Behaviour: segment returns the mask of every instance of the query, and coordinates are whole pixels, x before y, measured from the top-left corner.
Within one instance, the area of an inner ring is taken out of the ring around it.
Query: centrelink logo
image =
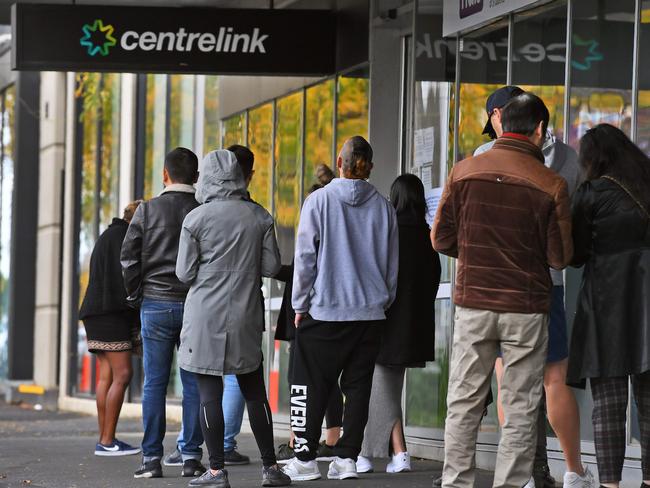
[[[267,53],[265,43],[269,39],[269,34],[262,34],[259,28],[253,28],[251,33],[236,33],[233,27],[220,27],[216,33],[206,32],[189,32],[181,26],[176,32],[156,32],[150,31],[138,32],[130,29],[118,36],[119,40],[112,36],[115,30],[112,25],[105,24],[103,20],[97,18],[93,23],[85,24],[82,28],[83,35],[80,40],[81,47],[86,48],[89,56],[107,56],[110,49],[119,43],[119,47],[126,51],[189,52],[195,50],[205,53],[213,52],[224,53]]]
[[[88,56],[95,56],[99,54],[106,57],[109,53],[109,49],[117,44],[117,40],[113,37],[114,29],[113,25],[104,25],[103,20],[97,19],[91,24],[85,24],[82,28],[83,35],[80,41],[81,46],[87,48]]]

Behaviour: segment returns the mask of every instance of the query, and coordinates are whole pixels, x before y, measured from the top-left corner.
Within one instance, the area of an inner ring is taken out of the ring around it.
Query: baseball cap
[[[502,108],[512,99],[524,93],[524,90],[517,86],[504,86],[493,92],[488,98],[486,102],[486,111],[488,115],[488,119],[483,131],[482,134],[489,134],[491,137],[496,138],[496,133],[492,125],[490,116],[493,111],[498,108]]]

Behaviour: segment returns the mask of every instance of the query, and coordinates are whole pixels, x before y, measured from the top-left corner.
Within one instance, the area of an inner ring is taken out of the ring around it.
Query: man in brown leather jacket
[[[532,94],[526,93],[513,98],[502,110],[501,118],[504,132],[490,151],[458,163],[449,175],[432,230],[432,242],[437,251],[458,259],[454,299],[456,311],[448,394],[448,410],[445,433],[445,463],[443,473],[443,488],[472,487],[474,483],[474,459],[476,438],[498,351],[502,351],[504,365],[502,399],[506,418],[497,456],[494,487],[522,488],[531,477],[534,454],[536,417],[541,395],[546,354],[552,283],[548,268],[564,269],[572,257],[569,199],[566,181],[546,167],[541,149],[547,129],[549,114],[542,100]]]

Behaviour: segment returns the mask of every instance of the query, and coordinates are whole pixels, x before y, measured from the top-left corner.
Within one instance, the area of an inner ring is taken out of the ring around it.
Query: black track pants
[[[343,433],[334,450],[336,457],[356,459],[361,449],[368,411],[375,361],[379,351],[381,321],[335,322],[323,322],[307,317],[300,325],[296,333],[291,392],[291,427],[295,437],[294,446],[296,457],[302,461],[315,460],[324,415],[327,408],[332,390],[340,379],[340,387],[345,399],[345,414],[343,418]]]
[[[263,464],[266,468],[276,464],[274,449],[273,428],[272,417],[266,394],[262,364],[255,372],[237,376],[239,385],[246,402],[250,424],[260,451]],[[209,453],[210,468],[216,470],[224,468],[224,423],[222,406],[223,386],[223,378],[219,376],[196,374],[201,402],[200,420],[203,434]]]

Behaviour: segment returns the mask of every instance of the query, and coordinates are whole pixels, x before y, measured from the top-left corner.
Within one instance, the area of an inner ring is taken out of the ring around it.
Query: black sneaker
[[[224,463],[226,466],[233,465],[245,465],[250,464],[250,458],[247,456],[241,454],[233,449],[234,450],[224,452]]]
[[[550,468],[545,464],[534,465],[533,472],[533,476],[535,483],[536,488],[555,488],[556,484],[556,480],[551,476],[550,472]]]
[[[329,462],[333,461],[336,456],[334,452],[334,447],[327,445],[325,441],[324,441],[319,444],[316,456],[316,461],[321,462]]]
[[[434,479],[432,484],[433,488],[441,488],[442,486],[442,476],[439,477]]]
[[[263,487],[274,487],[287,486],[291,484],[291,478],[280,470],[279,466],[277,464],[270,467],[263,467],[263,471],[262,484]]]
[[[288,444],[281,444],[278,448],[278,452],[276,456],[277,462],[280,464],[286,464],[291,461],[295,457],[295,453],[293,448]]]
[[[155,459],[148,462],[144,462],[138,470],[134,474],[134,478],[159,478],[163,477],[162,468],[160,461],[160,459]]]
[[[183,462],[182,477],[194,477],[203,475],[205,473],[206,469],[199,460],[195,459],[188,459]]]
[[[189,482],[189,487],[199,487],[222,488],[231,488],[228,480],[228,474],[225,469],[219,470],[216,474],[212,474],[211,470],[207,469],[203,475],[197,478],[193,479]]]

